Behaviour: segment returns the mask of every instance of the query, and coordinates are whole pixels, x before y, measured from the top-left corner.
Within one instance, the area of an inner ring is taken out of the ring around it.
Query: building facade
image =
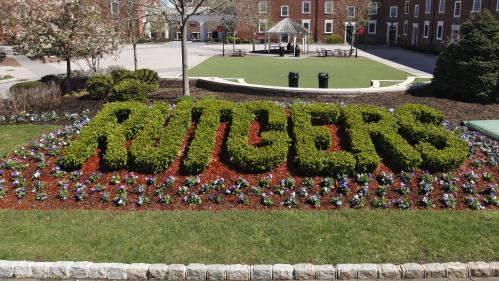
[[[259,38],[263,38],[265,30],[284,18],[289,17],[311,31],[315,42],[324,42],[334,34],[346,43],[350,42],[349,36],[351,28],[356,28],[357,32],[356,40],[361,43],[374,44],[384,44],[392,46],[399,46],[426,51],[439,51],[445,42],[459,39],[461,25],[474,13],[487,9],[499,19],[499,0],[363,0],[260,0],[259,9],[261,27],[259,31]],[[249,35],[244,33],[238,35],[245,38]]]

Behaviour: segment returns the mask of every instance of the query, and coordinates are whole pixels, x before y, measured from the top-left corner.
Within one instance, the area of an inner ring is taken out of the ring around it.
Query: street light
[[[222,41],[223,49],[222,56],[225,56],[225,17],[223,17],[221,18],[222,28]]]

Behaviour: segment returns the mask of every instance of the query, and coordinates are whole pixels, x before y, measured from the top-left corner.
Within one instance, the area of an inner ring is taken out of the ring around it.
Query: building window
[[[408,33],[408,21],[406,20],[404,21],[403,30],[403,35],[407,35]]]
[[[439,0],[439,13],[441,14],[445,13],[445,0]]]
[[[368,34],[376,34],[377,25],[377,21],[375,20],[368,20]]]
[[[378,2],[369,2],[369,9],[368,11],[369,15],[376,15],[378,10]]]
[[[431,12],[431,1],[433,0],[426,0],[425,9],[425,13],[428,14]]]
[[[302,14],[310,14],[310,1],[303,1],[302,4]]]
[[[481,0],[473,0],[472,12],[476,12],[481,10]]]
[[[289,15],[289,6],[285,5],[282,5],[281,8],[281,17],[288,17]]]
[[[347,9],[347,17],[355,17],[356,7],[354,6],[348,6]]]
[[[389,12],[390,18],[396,18],[398,13],[398,6],[391,6],[390,9],[390,14]]]
[[[429,34],[429,21],[425,21],[424,23],[423,38],[428,38]]]
[[[111,11],[112,15],[119,15],[120,9],[120,5],[119,0],[113,0],[111,3]]]
[[[414,9],[414,17],[417,18],[419,17],[419,4],[415,4]]]
[[[326,1],[325,4],[325,14],[333,14],[333,10],[334,6],[333,1]]]
[[[309,19],[306,19],[302,20],[302,26],[306,29],[310,31],[310,25],[311,21]]]
[[[259,13],[262,14],[267,14],[267,12],[268,2],[266,1],[260,1],[259,4]]]
[[[436,40],[442,40],[443,36],[443,23],[444,25],[443,21],[438,21],[437,25],[437,29]]]
[[[406,15],[409,14],[409,1],[405,1],[404,12]]]
[[[265,33],[267,29],[267,20],[265,19],[261,19],[259,22],[259,33]]]
[[[333,20],[325,20],[325,24],[324,31],[325,34],[332,34],[333,32]]]
[[[454,17],[460,17],[461,15],[461,8],[462,6],[461,1],[457,1],[455,2],[454,11]]]
[[[496,5],[496,11],[499,11],[499,0],[497,0]]]
[[[451,41],[459,41],[460,39],[460,25],[452,25],[451,30]]]

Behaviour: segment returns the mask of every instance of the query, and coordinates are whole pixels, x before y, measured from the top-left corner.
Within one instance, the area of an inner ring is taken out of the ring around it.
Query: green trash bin
[[[319,86],[319,88],[329,88],[328,86],[329,74],[324,72],[322,72],[318,74]]]

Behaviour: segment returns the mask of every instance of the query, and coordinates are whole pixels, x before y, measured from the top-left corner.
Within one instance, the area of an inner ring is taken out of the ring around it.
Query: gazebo
[[[308,47],[308,37],[311,32],[306,29],[300,24],[288,18],[285,18],[279,22],[271,28],[265,32],[266,34],[266,39],[265,48],[270,54],[271,46],[271,35],[278,35],[279,39],[278,40],[280,48],[282,44],[282,35],[287,35],[288,39],[293,36],[294,47],[294,51],[296,51],[296,45],[297,37],[301,37],[302,41],[302,51],[306,54]],[[268,50],[267,47],[267,41],[268,43]]]

